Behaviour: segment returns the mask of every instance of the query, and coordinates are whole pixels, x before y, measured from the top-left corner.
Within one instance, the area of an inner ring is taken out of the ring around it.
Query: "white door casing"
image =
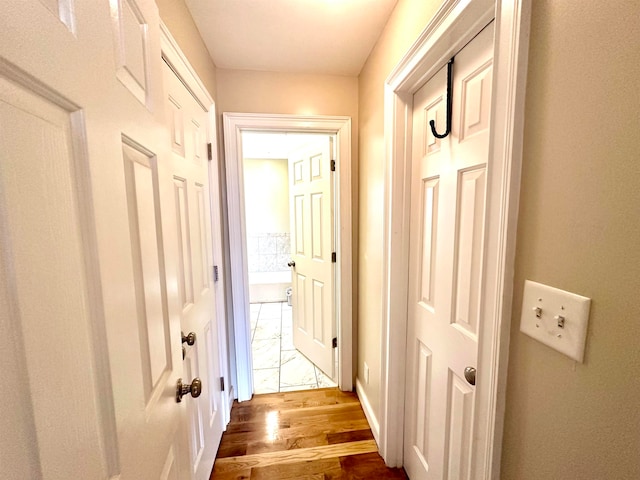
[[[180,342],[180,312],[176,276],[174,221],[167,220],[167,198],[174,198],[172,175],[165,167],[170,160],[170,141],[165,127],[158,13],[153,1],[61,2],[42,1],[4,2],[0,32],[0,134],[3,138],[0,168],[0,240],[2,244],[0,288],[3,365],[3,380],[14,386],[7,401],[15,415],[3,415],[2,472],[12,478],[56,478],[191,479],[187,439],[180,424],[189,398],[178,405],[175,400],[175,381],[183,375]]]
[[[236,353],[235,360],[238,401],[250,400],[253,391],[252,370],[248,308],[248,293],[247,262],[245,226],[241,136],[243,131],[311,133],[321,133],[335,135],[337,153],[335,211],[337,230],[337,251],[335,301],[336,307],[336,325],[338,341],[338,385],[342,390],[351,391],[353,384],[353,373],[352,344],[353,339],[352,306],[352,249],[351,194],[351,120],[347,117],[323,116],[306,116],[270,114],[223,113],[224,146],[227,189],[227,203],[229,223],[230,265],[232,301]]]
[[[166,63],[163,68],[166,95],[165,105],[172,142],[172,160],[168,166],[172,174],[173,198],[173,208],[166,209],[175,215],[176,254],[178,269],[177,280],[181,311],[181,330],[186,337],[195,332],[195,341],[192,346],[184,342],[183,379],[187,384],[196,376],[203,381],[203,389],[199,398],[187,400],[186,419],[190,450],[189,460],[195,479],[204,480],[209,478],[225,424],[223,410],[223,395],[220,382],[221,374],[218,353],[218,334],[217,321],[223,321],[216,318],[216,300],[213,286],[211,252],[211,218],[209,210],[209,180],[207,146],[208,114]]]
[[[493,81],[489,144],[490,167],[487,171],[487,186],[485,230],[485,262],[483,266],[481,299],[485,324],[484,334],[479,337],[479,353],[473,424],[472,469],[476,478],[499,478],[511,304],[511,298],[521,159],[530,8],[530,0],[447,0],[387,79],[385,86],[385,131],[387,158],[385,188],[385,244],[383,300],[384,319],[381,347],[384,367],[381,385],[380,434],[380,452],[389,466],[400,466],[403,461],[404,380],[408,303],[409,239],[411,152],[405,147],[411,144],[411,121],[413,105],[413,94],[492,19],[496,20],[493,54]]]
[[[332,149],[332,138],[322,136],[317,145],[313,143],[291,153],[289,160],[289,203],[291,239],[292,283],[293,345],[326,374],[334,379],[334,359],[332,341],[334,334],[334,267],[332,262],[333,242],[333,181],[331,171]]]
[[[475,387],[465,379],[465,367],[477,367],[478,338],[483,332],[480,298],[484,247],[485,196],[491,98],[493,29],[492,23],[455,55],[452,78],[453,94],[451,132],[441,140],[431,133],[429,122],[434,119],[437,133],[445,131],[447,103],[447,67],[443,68],[414,94],[413,109],[411,212],[409,267],[409,317],[407,341],[404,444],[404,466],[411,479],[470,479]]]

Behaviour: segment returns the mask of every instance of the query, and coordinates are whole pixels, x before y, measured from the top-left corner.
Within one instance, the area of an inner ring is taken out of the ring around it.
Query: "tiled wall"
[[[248,235],[247,242],[248,268],[249,272],[272,272],[289,270],[287,264],[290,259],[290,233],[261,233]]]

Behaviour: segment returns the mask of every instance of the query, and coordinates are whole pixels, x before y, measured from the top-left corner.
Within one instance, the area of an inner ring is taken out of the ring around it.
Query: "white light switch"
[[[591,299],[555,288],[527,280],[524,289],[520,331],[579,362],[583,361]]]

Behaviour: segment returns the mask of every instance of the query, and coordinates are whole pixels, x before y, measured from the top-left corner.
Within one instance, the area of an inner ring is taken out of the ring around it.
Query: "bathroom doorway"
[[[334,308],[334,270],[330,255],[335,243],[333,218],[334,202],[332,193],[334,188],[329,162],[335,157],[332,151],[335,135],[286,132],[243,132],[242,137],[242,158],[244,187],[245,229],[249,291],[250,334],[254,393],[269,393],[337,386],[331,377],[337,373],[337,358],[331,344],[336,331]],[[306,175],[314,185],[305,198],[299,190]],[[312,277],[313,271],[319,268],[324,269],[324,278]],[[320,194],[318,187],[324,177],[326,181]],[[326,161],[327,166],[324,172],[321,163]],[[309,262],[304,263],[306,249]]]
[[[242,135],[253,132],[322,134],[334,136],[335,170],[331,174],[334,179],[334,190],[335,248],[332,260],[335,274],[334,295],[335,335],[332,345],[337,362],[334,380],[342,391],[353,390],[354,367],[353,356],[353,264],[352,165],[351,118],[343,116],[267,114],[256,113],[222,113],[223,120],[226,190],[226,216],[228,223],[229,280],[228,284],[229,306],[233,313],[228,317],[229,325],[230,367],[234,397],[241,401],[250,399],[254,392],[252,363],[248,269],[245,226]]]

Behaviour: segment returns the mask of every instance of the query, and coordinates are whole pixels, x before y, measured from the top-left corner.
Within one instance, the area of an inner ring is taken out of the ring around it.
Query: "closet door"
[[[404,458],[406,470],[412,480],[472,479],[471,459],[474,415],[483,413],[476,411],[475,369],[478,361],[478,336],[482,335],[484,322],[481,313],[482,271],[484,260],[484,230],[486,210],[486,175],[489,162],[488,150],[491,100],[493,33],[493,25],[489,25],[456,55],[453,67],[453,93],[451,133],[441,140],[432,133],[429,121],[434,120],[438,133],[445,131],[447,100],[447,67],[443,68],[414,95],[413,120],[409,300]]]
[[[211,215],[209,209],[209,180],[207,151],[208,125],[208,113],[189,91],[167,64],[162,64],[165,87],[165,106],[172,147],[171,161],[166,165],[171,174],[170,183],[172,195],[167,201],[167,214],[172,217],[166,224],[176,223],[171,230],[175,247],[170,254],[174,255],[178,267],[176,280],[179,296],[181,329],[183,337],[184,357],[182,363],[183,378],[188,380],[197,377],[202,381],[202,391],[200,397],[186,401],[185,422],[189,439],[189,463],[196,479],[207,480],[211,472],[224,427],[222,377],[219,358],[218,321],[216,314],[216,301],[213,282]]]

